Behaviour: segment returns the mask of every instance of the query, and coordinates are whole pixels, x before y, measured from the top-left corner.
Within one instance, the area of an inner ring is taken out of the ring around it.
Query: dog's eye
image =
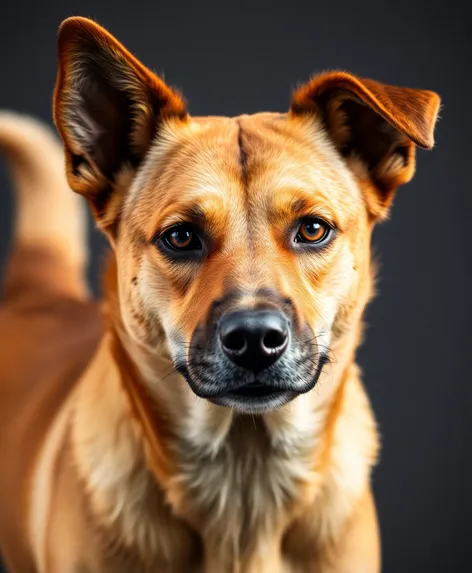
[[[310,244],[322,244],[330,236],[332,229],[326,222],[318,218],[311,218],[304,221],[300,226],[297,234],[295,238],[295,242]]]
[[[200,251],[202,248],[202,244],[194,228],[191,225],[184,224],[175,226],[170,229],[161,237],[161,241],[163,242],[164,246],[173,251]]]

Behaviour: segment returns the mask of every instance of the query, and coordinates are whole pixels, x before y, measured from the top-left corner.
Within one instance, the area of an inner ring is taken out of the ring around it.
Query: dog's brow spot
[[[131,281],[133,285],[136,285],[138,282],[137,276],[134,276]]]

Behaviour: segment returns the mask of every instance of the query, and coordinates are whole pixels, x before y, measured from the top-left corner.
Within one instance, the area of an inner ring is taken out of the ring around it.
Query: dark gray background
[[[389,83],[436,90],[444,98],[435,151],[419,153],[417,176],[411,184],[400,190],[390,221],[378,228],[373,241],[382,263],[377,297],[367,313],[367,340],[359,356],[383,438],[383,454],[373,477],[383,537],[385,572],[464,572],[472,570],[471,511],[471,435],[468,418],[472,410],[472,368],[469,327],[471,317],[470,220],[472,203],[470,130],[471,44],[467,34],[466,2],[406,0],[368,2],[363,0],[261,2],[148,2],[134,0],[121,4],[115,0],[46,0],[9,1],[1,4],[0,65],[0,108],[17,109],[50,120],[52,91],[56,66],[55,36],[58,23],[68,15],[93,16],[126,44],[140,59],[185,91],[192,114],[235,114],[265,110],[287,110],[290,89],[316,71],[328,68],[342,68]],[[0,267],[5,259],[12,225],[12,207],[9,183],[3,163],[0,167]],[[93,232],[91,277],[95,283],[104,242]]]

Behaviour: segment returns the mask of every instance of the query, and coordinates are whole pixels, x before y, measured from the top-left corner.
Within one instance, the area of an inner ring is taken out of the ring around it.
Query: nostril
[[[281,347],[286,343],[287,339],[287,332],[280,330],[275,330],[273,329],[266,333],[262,341],[263,345],[266,349],[273,350],[277,349]]]
[[[244,350],[246,346],[246,341],[244,337],[241,333],[237,331],[233,331],[226,334],[222,339],[223,344],[226,349],[235,352],[240,352]]]
[[[287,348],[290,338],[289,325],[283,314],[270,310],[258,310],[254,311],[235,311],[222,317],[218,327],[220,348],[229,360],[238,366],[254,372],[259,372],[269,367],[281,357]]]

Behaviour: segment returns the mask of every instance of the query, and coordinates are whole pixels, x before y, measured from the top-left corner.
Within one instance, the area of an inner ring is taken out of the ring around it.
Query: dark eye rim
[[[337,233],[336,227],[321,217],[315,216],[307,216],[298,220],[294,228],[293,237],[293,241],[295,248],[300,249],[321,250],[327,247],[334,239]],[[307,241],[300,236],[300,229],[303,224],[311,223],[312,222],[320,222],[325,228],[325,232],[323,236],[316,241]]]
[[[206,253],[205,242],[203,234],[196,226],[190,223],[178,223],[167,228],[157,234],[153,241],[154,244],[164,255],[173,260],[196,261],[204,257]],[[170,243],[169,235],[180,228],[189,228],[194,235],[191,242],[188,246],[181,248],[176,247]]]

